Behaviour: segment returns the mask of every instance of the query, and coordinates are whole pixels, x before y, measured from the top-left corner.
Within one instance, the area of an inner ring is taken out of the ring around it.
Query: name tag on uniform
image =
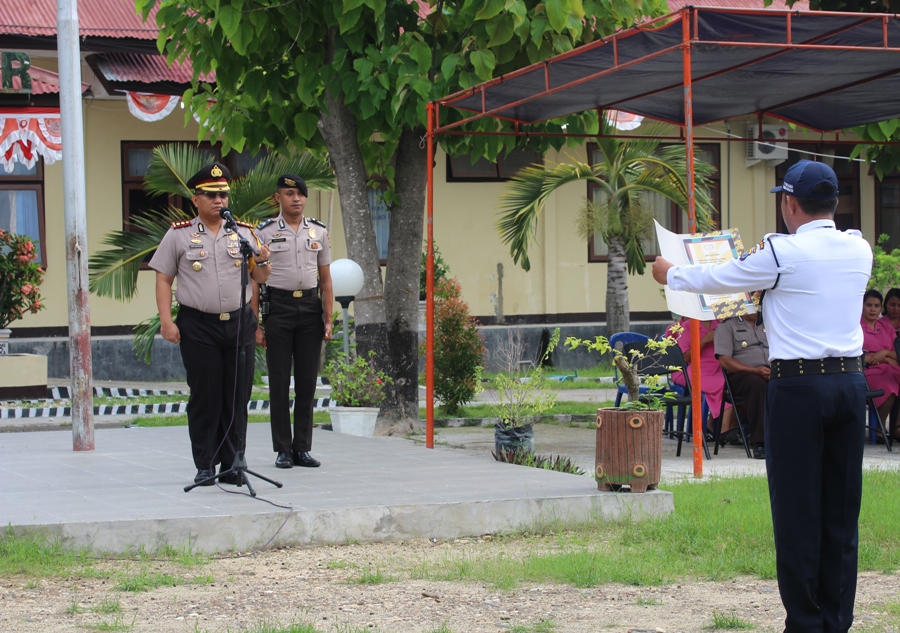
[[[193,243],[189,245],[191,249],[192,248],[203,248],[203,245],[201,244],[193,244]]]
[[[285,242],[287,238],[285,237],[281,237],[279,238],[275,238],[271,239],[270,243],[283,242]]]

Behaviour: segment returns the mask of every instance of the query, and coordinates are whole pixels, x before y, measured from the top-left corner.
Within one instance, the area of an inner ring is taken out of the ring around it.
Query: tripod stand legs
[[[237,480],[236,485],[239,487],[246,485],[251,496],[255,497],[256,493],[250,484],[248,474],[263,480],[279,488],[283,487],[282,483],[268,478],[248,469],[246,461],[244,457],[243,451],[238,451],[230,469],[221,472],[209,478],[185,487],[183,491],[188,492],[194,488],[202,485],[207,482],[216,480],[223,477],[231,480],[233,475]]]

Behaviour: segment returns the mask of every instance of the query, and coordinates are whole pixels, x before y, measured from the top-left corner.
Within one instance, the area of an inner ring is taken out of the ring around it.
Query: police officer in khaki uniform
[[[321,463],[311,456],[313,405],[322,340],[332,340],[332,308],[334,300],[330,270],[330,243],[325,225],[314,219],[306,218],[303,213],[308,193],[306,183],[296,175],[286,174],[279,177],[274,197],[281,210],[277,217],[261,223],[257,228],[260,239],[270,250],[272,271],[268,281],[269,313],[264,319],[264,330],[257,331],[257,343],[265,346],[269,373],[271,427],[274,450],[277,454],[275,465],[280,468],[303,467],[318,467]],[[289,404],[291,368],[294,374],[294,425],[292,438]],[[254,310],[258,302],[258,289],[254,289]]]
[[[259,253],[249,261],[252,280],[263,284],[269,277],[268,248],[260,243],[248,224],[238,222],[237,234],[224,226],[219,211],[228,206],[230,173],[223,164],[213,163],[198,171],[186,184],[194,193],[191,199],[199,214],[195,218],[173,223],[150,261],[150,267],[156,270],[156,298],[163,338],[179,345],[190,389],[188,420],[194,463],[198,470],[195,483],[214,477],[216,465],[221,463],[221,473],[230,468],[237,451],[243,449],[247,420],[247,404],[252,387],[255,333],[258,325],[248,304],[241,312],[241,256],[238,233],[258,248]],[[235,389],[239,345],[245,349],[246,357],[241,384]],[[176,321],[171,318],[172,288],[176,276],[178,280],[175,298],[180,305]],[[237,475],[219,478],[224,483],[238,484]]]

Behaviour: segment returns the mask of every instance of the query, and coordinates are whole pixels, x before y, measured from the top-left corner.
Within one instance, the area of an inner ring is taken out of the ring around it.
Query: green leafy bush
[[[570,458],[559,455],[555,457],[551,455],[539,455],[527,450],[512,450],[500,449],[499,453],[492,452],[494,459],[501,462],[527,466],[560,472],[578,475],[584,475],[585,471],[576,465]]]
[[[883,245],[890,237],[883,233],[878,239],[877,243],[873,249],[873,269],[868,285],[869,289],[878,289],[883,295],[891,288],[900,287],[900,249],[894,249],[890,252],[885,251]]]
[[[434,247],[434,277],[435,291],[437,292],[440,282],[449,279],[450,272],[449,267],[444,260],[436,244]],[[423,248],[421,255],[420,275],[419,301],[426,301],[426,277],[427,255],[427,243]]]
[[[357,356],[350,360],[342,353],[325,367],[324,374],[331,386],[331,397],[339,406],[354,407],[380,407],[386,396],[385,387],[394,381],[382,371],[376,370],[374,364],[375,351],[370,351],[368,359]]]
[[[436,286],[434,350],[434,387],[437,398],[441,400],[443,413],[452,416],[457,415],[462,405],[471,401],[480,389],[480,370],[485,360],[485,347],[476,323],[469,313],[469,307],[461,298],[461,287],[457,279],[441,279]]]

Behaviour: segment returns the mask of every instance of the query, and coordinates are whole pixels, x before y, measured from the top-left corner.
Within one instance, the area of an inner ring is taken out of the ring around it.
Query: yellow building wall
[[[434,239],[452,273],[462,283],[463,295],[473,315],[513,317],[517,315],[569,315],[585,313],[585,321],[605,310],[607,265],[588,262],[588,243],[575,233],[575,218],[587,195],[586,183],[574,183],[558,190],[547,203],[530,250],[530,273],[514,263],[496,228],[500,198],[507,184],[495,182],[447,183],[445,154],[438,152],[435,169]],[[85,156],[89,247],[91,254],[105,247],[100,242],[108,231],[122,229],[121,141],[196,141],[196,126],[191,120],[186,128],[181,110],[158,123],[143,122],[130,115],[124,102],[97,101],[84,104]],[[768,191],[775,186],[775,167],[766,161],[746,167],[744,142],[720,143],[720,196],[723,227],[738,227],[747,248],[776,228],[775,196]],[[48,309],[17,322],[13,326],[30,327],[67,326],[67,317],[61,163],[45,167],[45,204],[48,269],[42,290]],[[156,313],[152,271],[140,272],[139,293],[129,304],[91,295],[91,326],[132,325]],[[337,193],[311,191],[306,214],[327,223],[331,207],[332,259],[347,256]],[[649,272],[628,278],[631,312],[667,312],[666,305]],[[865,165],[860,170],[860,203],[862,227],[866,239],[874,240],[874,181]],[[571,159],[587,161],[586,149],[547,152],[544,162],[551,164]],[[697,135],[713,136],[713,130],[725,131],[724,125],[698,129]],[[745,128],[742,124],[732,126],[732,130]]]

